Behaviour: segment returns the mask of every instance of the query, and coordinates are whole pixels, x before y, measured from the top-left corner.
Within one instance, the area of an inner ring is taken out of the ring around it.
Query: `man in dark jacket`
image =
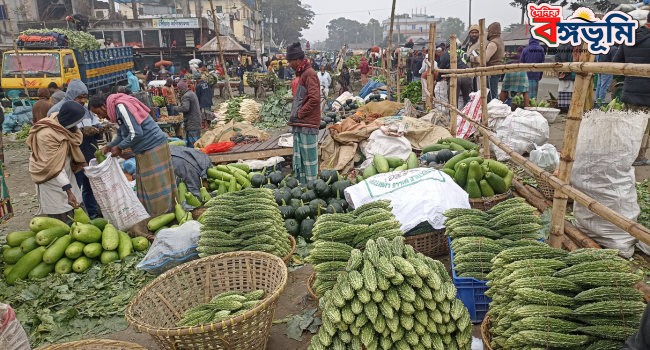
[[[568,111],[571,102],[574,85],[574,75],[570,72],[561,72],[558,76],[559,81],[558,90],[558,108],[564,112]],[[557,52],[554,57],[555,61],[560,63],[571,62],[573,61],[573,52],[574,48],[570,43],[558,45]]]
[[[531,37],[529,39],[529,44],[522,52],[520,58],[520,63],[544,63],[545,59],[545,55],[544,50],[539,44],[538,40]],[[529,85],[529,99],[536,98],[540,81],[542,77],[543,72],[527,72],[528,79]]]
[[[420,81],[421,77],[421,73],[419,72],[422,66],[422,52],[418,52],[416,57],[414,58],[412,67],[413,77],[413,81]]]
[[[473,79],[470,77],[457,77],[457,90],[456,94],[457,98],[457,108],[462,109],[470,100],[470,94],[472,91]],[[460,42],[457,38],[457,69],[467,69],[468,67],[465,61],[465,52],[460,47]],[[440,56],[440,62],[439,69],[451,69],[450,62],[450,50],[445,50]],[[438,81],[443,80],[449,80],[449,78],[442,75],[438,75]],[[448,39],[446,47],[450,47]]]
[[[186,79],[182,79],[177,85],[177,86],[181,92],[182,97],[180,106],[174,107],[174,112],[178,114],[179,112],[183,114],[184,127],[186,132],[186,146],[193,148],[194,143],[201,137],[201,121],[200,104],[197,96],[194,92],[190,90]]]
[[[213,93],[212,89],[209,84],[201,79],[201,74],[197,73],[193,76],[197,82],[195,88],[195,92],[199,101],[201,111],[202,123],[202,129],[204,129],[208,126],[209,122],[212,118],[212,113],[211,111],[213,103],[212,99]]]
[[[595,99],[596,100],[600,98],[602,103],[604,103],[606,98],[607,91],[613,79],[613,74],[598,74],[597,85]],[[609,48],[611,49],[605,54],[598,55],[598,62],[612,62],[618,50],[618,45],[615,45]],[[596,107],[600,107],[597,104]]]
[[[413,77],[412,68],[413,59],[413,55],[412,52],[409,52],[406,59],[406,66],[407,84],[408,84],[412,81]]]
[[[648,97],[650,93],[650,78],[646,78],[630,76],[626,76],[624,82],[623,91],[621,95],[621,100],[624,104],[626,109],[633,111],[650,112],[650,100]],[[631,46],[621,45],[615,55],[613,61],[617,63],[625,63],[646,64],[650,63],[650,28],[646,25],[637,29],[635,33],[635,45]],[[648,142],[650,131],[650,123],[648,123],[646,128],[638,155],[633,165],[637,166],[650,164],[650,161],[644,156],[648,147]],[[650,13],[647,18],[650,19]]]
[[[295,71],[298,81],[294,94],[294,100],[288,125],[292,126],[293,140],[293,169],[296,177],[300,183],[305,183],[316,179],[318,171],[318,137],[320,122],[320,82],[316,73],[306,58],[299,41],[288,46],[286,58],[290,65]]]

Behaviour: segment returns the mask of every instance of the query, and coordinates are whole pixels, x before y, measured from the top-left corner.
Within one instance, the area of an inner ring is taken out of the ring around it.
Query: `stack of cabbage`
[[[314,269],[316,273],[316,278],[312,287],[316,295],[320,297],[327,291],[332,289],[338,276],[344,269],[351,253],[354,248],[361,249],[369,240],[383,237],[389,240],[403,235],[400,222],[396,220],[389,207],[390,200],[381,200],[363,205],[353,211],[346,214],[324,214],[318,217],[312,231],[314,243],[314,247],[305,261],[314,265]]]
[[[279,257],[283,257],[290,253],[291,247],[288,234],[274,198],[272,190],[261,188],[256,189],[248,188],[240,191],[226,193],[212,199],[204,205],[210,208],[204,213],[203,218],[204,225],[202,226],[197,250],[200,257],[235,251],[261,251],[273,254]]]
[[[38,33],[54,32],[65,35],[68,39],[68,48],[76,48],[83,51],[99,49],[101,45],[92,34],[80,31],[67,30],[55,28],[49,29],[29,29],[24,31],[19,34],[22,35],[28,35]]]
[[[471,349],[472,328],[469,313],[461,301],[456,298],[457,292],[442,263],[415,252],[412,246],[403,244],[403,237],[397,237],[391,241],[381,237],[376,240],[369,240],[363,252],[357,249],[352,250],[344,272],[340,274],[333,290],[329,291],[320,300],[323,324],[318,333],[312,339],[308,350],[343,349],[362,349],[363,344],[367,350],[388,349]]]
[[[502,251],[492,260],[493,270],[488,276],[490,288],[485,294],[493,298],[488,314],[491,318],[492,349],[521,349],[526,348],[555,349],[578,348],[592,350],[621,349],[624,341],[638,329],[645,306],[642,301],[643,293],[631,287],[641,280],[641,276],[631,273],[629,262],[617,256],[619,250],[597,249],[581,249],[568,253],[562,250],[549,247],[533,246],[514,248]]]
[[[540,217],[534,214],[535,208],[525,203],[524,198],[513,198],[500,203],[486,212],[474,209],[449,209],[444,214],[448,219],[444,222],[447,227],[446,234],[452,238],[451,248],[454,252],[453,256],[454,268],[458,277],[470,277],[483,281],[492,268],[491,260],[497,254],[506,249],[521,246],[546,245],[537,241],[541,236],[538,232],[542,227]]]

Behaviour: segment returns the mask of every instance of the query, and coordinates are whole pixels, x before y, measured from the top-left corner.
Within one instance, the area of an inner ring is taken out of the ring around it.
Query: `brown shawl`
[[[80,130],[71,131],[63,127],[59,122],[57,118],[58,112],[56,112],[34,124],[30,131],[26,142],[32,153],[30,157],[29,170],[33,181],[37,184],[42,184],[58,176],[60,172],[64,169],[68,155],[72,156],[71,166],[74,173],[82,169],[81,164],[86,161],[79,147],[83,140],[83,136]]]

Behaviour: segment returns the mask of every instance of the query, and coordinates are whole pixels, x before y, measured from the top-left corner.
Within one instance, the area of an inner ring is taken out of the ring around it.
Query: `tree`
[[[521,8],[521,19],[520,24],[524,24],[524,19],[528,4],[531,3],[538,5],[542,3],[556,4],[563,7],[567,5],[567,0],[562,0],[558,3],[558,0],[515,0],[509,4],[516,8]]]
[[[374,46],[381,41],[382,36],[383,32],[381,25],[379,21],[373,18],[369,20],[368,24],[366,24],[366,30],[367,36],[365,41],[370,42]]]
[[[328,30],[328,35],[327,42],[328,48],[336,50],[351,42],[355,42],[362,38],[367,38],[367,33],[365,25],[355,20],[351,20],[342,17],[333,20],[332,19],[326,27]]]
[[[608,0],[579,0],[570,4],[569,7],[570,9],[575,11],[580,7],[587,7],[593,9],[594,8],[603,13],[606,13],[613,10],[623,2],[614,0],[613,2]]]
[[[456,34],[458,38],[461,38],[466,31],[466,28],[464,23],[461,19],[453,17],[448,18],[442,23],[441,27],[442,38],[448,39],[451,34]]]
[[[277,18],[277,23],[272,23],[273,41],[278,45],[283,41],[286,43],[298,42],[302,36],[301,31],[309,27],[315,15],[310,5],[302,4],[301,0],[263,0],[262,8],[263,18],[271,18],[271,11],[273,14],[273,18]],[[265,36],[270,35],[270,24],[265,23]]]
[[[522,25],[518,23],[511,23],[510,25],[502,29],[503,32],[511,32],[515,30],[516,29]]]

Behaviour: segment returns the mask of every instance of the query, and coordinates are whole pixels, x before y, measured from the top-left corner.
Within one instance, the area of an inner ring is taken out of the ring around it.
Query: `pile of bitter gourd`
[[[457,292],[442,263],[415,252],[412,246],[403,244],[403,237],[399,236],[390,241],[382,237],[368,240],[364,250],[353,249],[344,271],[340,273],[333,289],[326,292],[324,297],[319,300],[323,324],[318,333],[312,339],[308,350],[343,349],[362,349],[362,344],[367,350],[388,349],[471,349],[472,326],[468,311],[461,301],[456,298]]]
[[[492,268],[491,260],[497,254],[506,249],[520,246],[543,245],[545,244],[537,241],[541,236],[538,232],[542,227],[540,217],[534,214],[535,208],[525,203],[524,198],[513,198],[500,203],[486,212],[474,209],[449,209],[443,214],[448,218],[445,222],[446,227],[446,234],[452,238],[451,247],[454,252],[452,258],[455,265],[455,272],[460,277],[469,277],[484,280]]]
[[[231,291],[222,293],[212,298],[210,302],[201,304],[186,311],[181,315],[181,320],[178,321],[177,326],[182,327],[196,326],[200,324],[213,323],[237,316],[255,307],[261,301],[265,294],[264,290],[260,289],[246,293],[235,291]]]
[[[632,287],[641,280],[641,276],[632,273],[628,261],[618,257],[618,250],[602,249],[581,249],[570,252],[545,246],[528,246],[508,249],[501,252],[492,259],[492,272],[487,276],[489,289],[485,294],[493,299],[488,313],[490,317],[493,349],[558,349],[617,350],[622,348],[623,342],[639,328],[641,316],[645,308],[643,293]]]
[[[332,289],[339,274],[343,271],[353,249],[359,249],[365,246],[370,239],[376,239],[383,237],[389,240],[404,234],[400,229],[401,224],[390,211],[390,200],[382,200],[365,204],[352,211],[345,214],[324,214],[319,216],[312,230],[314,247],[305,261],[314,265],[314,269],[316,274],[314,283],[312,287],[316,295],[320,297],[328,290]]]
[[[272,190],[263,188],[248,188],[240,191],[226,193],[212,199],[205,204],[208,208],[204,214],[204,224],[201,228],[200,238],[198,244],[199,258],[217,254],[236,251],[260,251],[270,253],[282,258],[290,253],[291,249],[290,239],[274,198]]]

